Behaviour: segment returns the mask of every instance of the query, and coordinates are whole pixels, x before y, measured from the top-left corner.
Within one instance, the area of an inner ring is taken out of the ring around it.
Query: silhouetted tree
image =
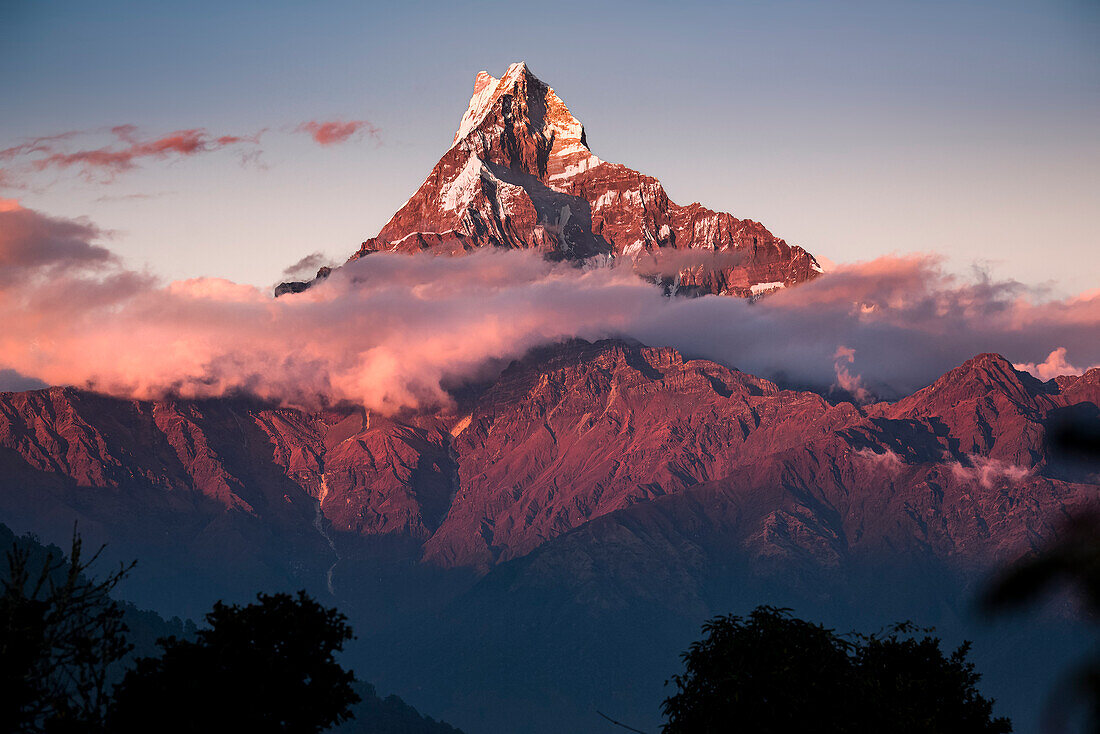
[[[287,594],[259,595],[257,602],[245,606],[217,604],[206,617],[208,628],[198,631],[195,641],[182,641],[173,637],[158,641],[164,651],[160,657],[139,659],[117,688],[111,723],[112,732],[133,732],[316,732],[349,718],[349,707],[360,699],[352,687],[354,676],[337,662],[334,656],[353,635],[345,616],[316,602],[303,591],[295,597]]]
[[[858,636],[861,642],[854,649],[853,662],[857,670],[856,693],[862,702],[856,707],[863,715],[864,731],[888,731],[894,734],[924,734],[931,732],[1010,732],[1011,728],[1008,718],[993,718],[992,701],[981,696],[976,689],[980,676],[967,658],[971,643],[965,642],[946,657],[940,647],[940,639],[933,636],[930,629],[918,629],[907,623],[898,624],[886,635]],[[920,637],[911,636],[916,632],[922,633]]]
[[[820,626],[793,618],[780,609],[760,606],[745,619],[731,615],[714,618],[703,625],[704,639],[694,643],[683,657],[686,672],[671,678],[679,692],[665,701],[663,709],[668,721],[663,730],[669,734],[684,732],[728,732],[733,727],[753,732],[812,730],[823,720],[841,720],[845,705],[844,698],[850,687],[849,643]]]
[[[772,732],[811,731],[824,733],[871,732],[987,732],[993,734],[1012,731],[1008,719],[991,717],[992,703],[979,695],[975,687],[979,677],[966,660],[967,644],[946,658],[939,649],[940,640],[926,633],[920,640],[908,636],[915,630],[909,624],[897,625],[888,635],[840,635],[819,625],[792,617],[788,610],[761,605],[745,618],[733,615],[718,617],[704,624],[704,637],[683,654],[685,672],[670,679],[678,691],[664,702],[665,734],[702,734],[737,731],[765,734]]]
[[[100,552],[84,561],[82,541],[75,529],[69,558],[55,548],[45,549],[35,543],[15,541],[7,554],[7,574],[0,581],[0,731],[25,732],[89,732],[102,730],[108,704],[111,667],[129,652],[122,609],[109,595],[132,567],[123,567],[101,580],[91,580],[86,574]]]

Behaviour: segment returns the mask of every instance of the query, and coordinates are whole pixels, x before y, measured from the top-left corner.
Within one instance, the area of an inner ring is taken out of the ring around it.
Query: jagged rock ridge
[[[1064,467],[1048,448],[1048,427],[1062,415],[1095,415],[1097,370],[1066,384],[1037,382],[997,355],[980,355],[907,399],[860,408],[848,402],[832,405],[817,394],[784,390],[765,380],[704,360],[686,360],[675,350],[610,341],[593,344],[577,341],[537,351],[508,368],[491,386],[441,412],[395,419],[352,408],[313,413],[236,401],[123,401],[65,387],[0,395],[0,469],[5,505],[25,507],[35,495],[93,514],[97,522],[127,523],[129,515],[115,516],[119,494],[161,517],[236,517],[255,520],[298,545],[302,556],[330,554],[315,533],[315,512],[341,539],[388,538],[409,547],[422,564],[483,572],[605,514],[708,486],[748,497],[767,512],[745,530],[763,558],[773,554],[770,525],[800,527],[797,553],[832,564],[857,547],[872,549],[920,543],[947,557],[984,563],[1045,536],[1046,515],[1095,494],[1095,468]],[[794,486],[815,495],[835,491],[828,514],[800,500],[788,508]]]

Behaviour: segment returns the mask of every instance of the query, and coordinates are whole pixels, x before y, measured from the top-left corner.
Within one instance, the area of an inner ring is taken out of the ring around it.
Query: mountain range
[[[906,619],[977,639],[976,655],[1001,713],[1033,716],[1044,680],[1081,642],[1075,627],[1060,616],[1022,628],[985,628],[969,614],[969,602],[991,572],[1057,535],[1062,520],[1095,506],[1100,483],[1100,458],[1062,438],[1100,432],[1100,368],[1042,382],[996,354],[979,354],[899,401],[864,404],[844,394],[797,389],[659,345],[610,339],[548,343],[480,382],[455,385],[443,406],[384,414],[345,402],[311,410],[270,404],[245,395],[206,400],[134,400],[67,386],[0,394],[0,518],[16,530],[64,540],[75,519],[90,542],[108,542],[108,557],[140,561],[121,593],[164,614],[197,616],[219,598],[240,602],[262,591],[305,588],[347,612],[360,636],[353,654],[359,676],[470,733],[607,731],[596,709],[653,730],[665,681],[678,670],[677,658],[708,616],[774,602],[840,627],[878,626]],[[825,275],[813,256],[750,220],[670,201],[658,181],[590,153],[584,129],[556,94],[520,63],[498,79],[482,71],[451,146],[416,193],[351,259],[383,251],[457,256],[484,247],[532,249],[583,268],[620,258],[669,294],[757,297]],[[302,281],[279,286],[284,298],[310,287]]]
[[[1050,440],[1062,426],[1100,424],[1100,369],[1044,383],[1016,370],[1000,355],[980,355],[902,401],[861,406],[790,389],[709,361],[686,359],[674,350],[615,341],[571,342],[537,350],[492,381],[457,394],[452,409],[384,418],[352,405],[311,413],[239,400],[143,402],[64,388],[0,394],[0,509],[11,525],[57,536],[76,519],[93,540],[109,540],[114,554],[141,559],[127,592],[134,601],[192,614],[219,597],[237,598],[249,588],[303,586],[348,605],[363,628],[401,646],[403,659],[436,665],[472,639],[498,644],[521,632],[517,624],[555,598],[572,610],[563,618],[581,634],[586,616],[643,611],[697,621],[715,609],[709,580],[723,577],[819,599],[845,597],[866,569],[894,565],[909,588],[896,591],[922,609],[926,582],[949,596],[1056,532],[1057,520],[1095,502],[1100,464],[1064,452]],[[473,731],[493,731],[504,723],[429,697],[442,711],[424,705],[412,681],[425,670],[418,666],[395,684],[411,703]],[[424,619],[462,619],[495,595],[503,596],[496,610],[523,607],[486,630],[487,613],[459,631],[439,620],[428,628],[453,635],[408,658],[409,647],[424,641]]]

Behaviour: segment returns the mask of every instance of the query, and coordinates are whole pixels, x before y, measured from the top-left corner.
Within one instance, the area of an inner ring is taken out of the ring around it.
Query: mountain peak
[[[658,180],[623,166],[602,160],[590,150],[584,127],[558,95],[521,61],[511,64],[500,79],[483,70],[475,76],[472,95],[450,147],[421,186],[374,238],[366,241],[352,259],[379,250],[457,255],[485,246],[537,250],[550,259],[580,261],[596,256],[636,263],[639,274],[681,294],[713,294],[754,297],[764,285],[769,291],[815,278],[821,271],[812,255],[779,239],[757,222],[708,209],[698,204],[680,206],[671,201]],[[665,264],[670,251],[686,251],[675,256],[676,266]]]
[[[474,94],[475,96],[487,87],[490,86],[495,86],[500,80],[494,77],[484,70],[479,71],[475,77],[474,88]]]
[[[452,149],[491,119],[491,126],[511,128],[508,132],[524,137],[539,136],[543,138],[555,137],[545,129],[548,124],[560,129],[559,133],[566,134],[573,130],[575,138],[583,137],[583,128],[552,90],[531,72],[525,61],[520,61],[510,65],[503,76],[499,79],[482,70],[475,77],[473,94],[451,144]],[[518,124],[508,125],[510,119]]]
[[[507,70],[504,79],[517,79],[521,77],[526,77],[540,82],[530,71],[525,61],[519,61],[510,65]]]
[[[987,402],[996,398],[1006,400],[1025,410],[1032,410],[1049,402],[1048,394],[1053,390],[1030,375],[1016,370],[1008,359],[997,353],[982,353],[968,360],[961,365],[947,372],[931,385],[905,398],[894,405],[891,411],[897,416],[907,416],[949,412],[978,401]]]

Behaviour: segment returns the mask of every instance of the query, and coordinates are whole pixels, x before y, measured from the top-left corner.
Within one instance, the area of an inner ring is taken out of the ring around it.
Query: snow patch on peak
[[[753,295],[758,295],[775,290],[785,288],[785,282],[776,282],[758,283],[751,286],[750,290]]]
[[[483,70],[478,72],[475,78],[474,93],[475,96],[481,92],[486,88],[491,86],[495,87],[499,80],[491,75],[486,71]]]
[[[589,155],[576,161],[571,163],[561,171],[550,176],[551,186],[553,188],[559,185],[558,182],[570,179],[578,174],[583,173],[604,163],[604,161],[592,154]],[[638,194],[635,192],[628,192],[628,196],[631,193]]]
[[[521,61],[509,66],[505,75],[498,80],[486,71],[481,71],[476,75],[473,95],[452,142],[451,149],[479,126],[488,114],[497,98],[523,77],[542,83],[530,71],[525,62]]]
[[[514,80],[525,75],[530,78],[541,82],[530,70],[525,61],[521,61],[513,63],[509,66],[503,79],[506,80]]]
[[[619,191],[611,189],[600,195],[592,205],[592,209],[596,210],[613,205],[619,198]]]
[[[503,77],[497,79],[485,71],[480,71],[475,78],[474,92],[450,147],[452,149],[482,124],[490,113],[495,103],[505,94],[512,90],[523,80],[540,93],[545,90],[549,113],[544,123],[545,128],[542,133],[551,135],[554,142],[553,155],[559,158],[570,156],[585,156],[590,152],[584,141],[584,127],[572,115],[557,95],[531,72],[525,61],[519,61],[510,65]]]
[[[478,73],[475,81],[474,92],[467,109],[460,122],[460,126],[453,139],[451,149],[473,131],[486,117],[501,85],[501,81],[483,71]]]
[[[464,207],[472,201],[480,181],[483,164],[478,156],[471,154],[468,158],[463,168],[455,178],[440,190],[440,203],[442,208],[447,211],[456,211]]]

